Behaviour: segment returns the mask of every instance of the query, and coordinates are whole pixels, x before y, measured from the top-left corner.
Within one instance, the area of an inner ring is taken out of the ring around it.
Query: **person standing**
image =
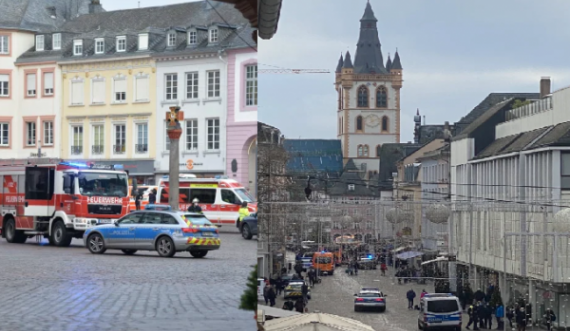
[[[157,191],[155,187],[154,190],[153,188],[149,194],[149,204],[156,204]]]
[[[275,287],[276,286],[273,285],[269,286],[268,295],[267,294],[270,304],[271,307],[275,306],[275,302],[276,296]]]
[[[188,208],[188,212],[198,213],[202,213],[202,209],[199,205],[199,200],[196,198],[194,198],[192,202],[192,205]]]
[[[485,328],[490,329],[492,329],[492,325],[493,309],[488,303],[485,303],[484,307],[485,319],[484,324],[483,324]]]
[[[295,307],[296,312],[300,313],[304,313],[305,304],[304,303],[302,298],[299,298],[296,300]]]
[[[301,286],[303,302],[305,305],[308,301],[308,287],[306,283],[303,283],[302,288]]]
[[[406,295],[408,300],[408,309],[413,309],[413,303],[414,299],[416,296],[416,294],[413,289],[410,289],[407,293]]]
[[[266,305],[270,304],[269,303],[269,287],[266,283],[266,285],[263,290],[263,295],[265,302]]]
[[[553,322],[556,321],[556,316],[552,310],[551,308],[548,308],[545,313],[544,317],[546,326],[548,331],[551,331]]]
[[[386,274],[387,267],[385,263],[383,262],[382,261],[381,268],[382,276],[385,276]]]
[[[526,329],[526,312],[524,306],[521,306],[516,312],[516,317],[515,317],[518,331],[525,331]]]
[[[246,216],[247,218],[250,214],[249,212],[248,203],[245,201],[243,201],[239,210],[239,218],[237,224],[236,222],[236,227],[240,228],[241,223]]]
[[[134,193],[135,205],[137,211],[140,210],[142,197],[140,190],[138,190]]]
[[[506,316],[509,322],[509,323],[511,330],[513,327],[513,319],[515,315],[514,312],[512,305],[507,308],[507,311]]]
[[[309,282],[310,286],[314,286],[315,280],[315,274],[314,269],[310,269],[307,274],[309,279]]]
[[[427,292],[424,288],[421,293],[420,298],[423,298],[427,293]]]
[[[503,330],[504,328],[502,319],[504,316],[504,307],[503,305],[499,305],[496,310],[495,313],[496,318],[498,326],[497,329],[499,330]]]
[[[466,329],[468,329],[469,330],[471,325],[474,324],[474,328],[476,329],[475,314],[475,308],[472,306],[474,305],[470,305],[467,311],[467,313],[469,317],[468,323],[466,327]]]

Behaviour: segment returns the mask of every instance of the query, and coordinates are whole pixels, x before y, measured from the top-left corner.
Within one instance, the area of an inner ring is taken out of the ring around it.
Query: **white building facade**
[[[169,173],[169,164],[170,142],[167,133],[166,113],[171,106],[179,106],[184,113],[184,120],[181,124],[183,133],[180,139],[180,173],[190,173],[206,177],[225,174],[226,166],[226,131],[228,94],[227,83],[227,57],[220,56],[216,52],[203,54],[157,57],[156,67],[157,75],[157,114],[166,114],[162,116],[158,116],[157,131],[165,133],[157,135],[157,159],[155,163],[156,180]]]
[[[501,288],[503,301],[525,299],[533,305],[533,316],[542,316],[546,308],[552,308],[557,316],[555,326],[563,327],[570,324],[570,305],[565,304],[570,298],[567,293],[570,286],[570,249],[568,236],[562,234],[570,221],[563,215],[570,205],[570,151],[570,142],[566,138],[570,133],[570,87],[550,94],[550,79],[542,79],[541,84],[541,99],[524,106],[511,109],[512,99],[494,107],[502,108],[505,120],[495,126],[495,140],[485,148],[476,153],[477,135],[459,137],[451,143],[452,197],[455,202],[455,210],[452,216],[453,245],[459,262],[469,266],[472,282],[477,288],[493,283]]]

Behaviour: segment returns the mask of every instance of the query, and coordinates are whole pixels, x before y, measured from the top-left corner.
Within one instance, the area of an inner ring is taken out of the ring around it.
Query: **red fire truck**
[[[24,243],[29,237],[42,236],[49,239],[50,244],[58,246],[69,246],[73,238],[81,238],[85,230],[98,224],[111,223],[128,213],[129,204],[127,175],[121,165],[113,166],[67,162],[57,159],[38,159],[29,161],[25,164],[8,161],[0,161],[0,180],[4,183],[0,192],[0,228],[2,237],[11,243]]]
[[[201,178],[185,177],[181,176],[179,180],[179,209],[186,211],[194,199],[198,199],[203,212],[213,224],[220,226],[225,225],[235,225],[239,217],[239,209],[243,201],[247,202],[250,213],[257,212],[257,204],[244,187],[238,182],[223,176],[217,176],[214,178]],[[160,180],[157,198],[157,203],[164,204],[169,204],[169,183],[168,176]]]

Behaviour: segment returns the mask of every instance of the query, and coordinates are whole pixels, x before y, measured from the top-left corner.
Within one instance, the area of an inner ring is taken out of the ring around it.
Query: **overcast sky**
[[[401,93],[402,116],[401,141],[413,140],[413,116],[418,108],[429,124],[441,124],[445,121],[456,122],[491,92],[538,92],[540,76],[552,76],[553,90],[570,85],[570,67],[568,61],[570,50],[570,0],[490,0],[468,1],[446,0],[415,0],[397,1],[369,0],[378,20],[378,28],[384,59],[398,48],[404,70],[404,83]],[[334,72],[340,53],[350,49],[353,60],[359,33],[359,21],[364,12],[367,0],[285,0],[283,6],[277,34],[270,41],[260,41],[259,52],[260,69],[265,69],[269,65],[287,68],[329,69],[332,74],[260,74],[260,95],[259,120],[278,127],[289,138],[336,138],[336,93],[334,89]]]

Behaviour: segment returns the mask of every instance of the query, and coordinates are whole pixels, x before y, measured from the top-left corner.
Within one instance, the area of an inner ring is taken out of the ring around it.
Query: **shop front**
[[[129,175],[129,184],[132,185],[132,180],[136,180],[138,185],[156,185],[154,174],[154,160],[139,160],[135,161],[129,160],[69,160],[72,162],[76,162],[89,163],[91,162],[103,165],[123,165],[125,171],[127,171]]]

